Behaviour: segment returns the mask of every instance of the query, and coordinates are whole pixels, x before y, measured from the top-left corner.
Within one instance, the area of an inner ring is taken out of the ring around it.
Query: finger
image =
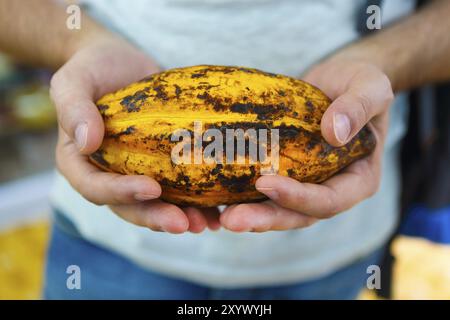
[[[129,204],[154,199],[159,197],[161,193],[161,187],[157,182],[149,177],[140,175],[134,176],[105,172],[100,170],[89,162],[86,156],[81,155],[72,143],[66,143],[60,142],[56,155],[56,160],[58,168],[76,190],[89,201],[98,205],[111,204]]]
[[[149,228],[155,231],[162,231],[177,234],[186,232],[189,227],[189,222],[184,212],[176,206],[159,200],[154,200],[137,204],[125,205],[118,205],[110,206],[112,211],[125,220],[133,224]]]
[[[104,131],[104,126],[102,118],[93,100],[94,94],[94,86],[91,79],[86,75],[77,73],[78,71],[70,71],[64,67],[52,77],[50,89],[51,96],[56,108],[58,116],[58,121],[64,131],[76,145],[81,153],[86,154],[90,154],[99,148],[103,139]]]
[[[220,212],[218,208],[216,207],[212,207],[214,208],[206,208],[202,209],[202,211],[207,221],[208,227],[210,230],[215,231],[220,229],[221,228],[220,219],[219,221],[220,216]]]
[[[383,114],[393,99],[393,94],[390,82],[388,78],[380,72],[375,71],[369,72],[359,73],[349,82],[346,92],[339,96],[329,107],[323,115],[321,125],[322,134],[329,143],[334,146],[340,146],[345,144],[351,140],[370,120],[378,115]]]
[[[339,65],[333,64],[329,64],[325,63],[316,65],[309,70],[303,75],[302,79],[307,82],[323,91],[330,99],[335,100],[340,95],[345,92],[348,86],[348,81],[330,81],[331,77],[329,76],[339,74],[342,72],[339,68]]]
[[[263,176],[258,179],[256,183],[256,188],[267,196],[276,203],[283,207],[303,213],[320,219],[329,218],[339,213],[349,209],[354,205],[363,200],[371,196],[378,190],[379,182],[379,165],[371,159],[364,159],[358,161],[351,165],[342,172],[321,184],[301,183],[289,177],[277,176]]]
[[[238,232],[247,232],[251,231],[256,232],[261,232],[281,230],[287,230],[306,227],[311,225],[318,220],[317,219],[279,206],[270,201],[266,201],[261,203],[252,203],[240,204],[228,207],[225,210],[220,217],[220,221],[223,227],[231,231]]]
[[[187,208],[183,208],[183,210],[187,217],[189,221],[189,226],[188,230],[193,233],[200,233],[204,231],[204,230],[207,226],[207,222],[206,218],[200,210],[196,208],[192,207],[185,207]]]

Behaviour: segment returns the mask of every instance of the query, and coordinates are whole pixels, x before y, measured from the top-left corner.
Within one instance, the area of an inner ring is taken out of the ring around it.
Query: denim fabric
[[[384,250],[380,249],[331,274],[319,279],[287,285],[238,289],[221,289],[208,287],[146,270],[140,267],[121,256],[91,243],[72,233],[68,233],[55,223],[52,232],[52,236],[49,248],[46,269],[44,299],[186,299],[190,300],[211,299],[354,299],[366,283],[367,275],[367,266],[378,263]],[[72,275],[65,272],[70,265],[77,265],[80,269],[80,289],[67,289],[67,279]]]

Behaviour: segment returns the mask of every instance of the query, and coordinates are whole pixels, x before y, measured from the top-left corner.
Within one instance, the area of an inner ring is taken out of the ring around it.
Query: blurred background
[[[42,283],[42,274],[49,229],[49,208],[47,197],[51,183],[54,165],[54,149],[56,141],[56,115],[48,94],[48,85],[51,74],[47,71],[32,69],[18,65],[0,53],[0,219],[0,299],[39,299]]]
[[[48,94],[48,85],[51,75],[48,71],[32,69],[19,65],[0,53],[0,242],[0,299],[40,299],[43,281],[43,273],[46,250],[49,234],[50,210],[47,197],[51,184],[54,167],[54,149],[56,141],[56,115]],[[412,221],[405,235],[399,235],[394,238],[391,245],[391,252],[394,258],[392,272],[392,299],[450,299],[450,242],[444,238],[426,236],[439,231],[443,221],[450,223],[450,214],[443,211],[436,224],[430,223],[425,234],[413,231],[416,225],[423,225],[423,212],[416,210],[415,217],[421,221]],[[360,294],[360,299],[377,299],[375,292],[366,290]],[[426,213],[426,220],[431,216]]]

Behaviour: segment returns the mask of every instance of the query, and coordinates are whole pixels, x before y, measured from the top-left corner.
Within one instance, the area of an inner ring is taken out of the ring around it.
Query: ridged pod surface
[[[91,156],[91,161],[104,170],[125,174],[149,175],[161,184],[163,191],[161,198],[166,201],[184,206],[208,207],[227,204],[262,200],[266,197],[254,188],[255,180],[260,176],[261,163],[231,164],[175,164],[171,157],[171,151],[178,142],[171,140],[171,135],[179,129],[194,131],[194,121],[201,121],[204,130],[213,128],[218,129],[225,134],[226,129],[279,129],[279,175],[288,176],[302,182],[320,183],[354,161],[371,153],[376,145],[374,136],[368,128],[362,129],[356,137],[343,147],[331,147],[321,135],[320,121],[331,100],[318,89],[303,81],[289,77],[241,67],[202,65],[170,70],[156,74],[101,98],[97,103],[105,123],[105,137],[101,148]]]

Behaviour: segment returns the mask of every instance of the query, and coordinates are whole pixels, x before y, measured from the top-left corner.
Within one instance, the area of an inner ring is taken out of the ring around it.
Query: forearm
[[[106,36],[107,31],[95,23],[86,15],[82,16],[81,30],[71,30],[66,27],[66,20],[68,16],[64,8],[51,0],[31,0],[27,1],[7,0],[0,0],[0,30],[2,30],[2,34],[0,38],[0,50],[5,52],[24,62],[36,65],[45,66],[53,68],[57,68],[64,64],[77,48],[90,41],[98,37]]]
[[[436,0],[408,18],[373,35],[361,40],[340,51],[334,58],[342,59],[360,60],[372,63],[376,65],[385,72],[390,79],[394,90],[399,91],[413,88],[427,83],[438,82],[450,79],[450,0]]]

